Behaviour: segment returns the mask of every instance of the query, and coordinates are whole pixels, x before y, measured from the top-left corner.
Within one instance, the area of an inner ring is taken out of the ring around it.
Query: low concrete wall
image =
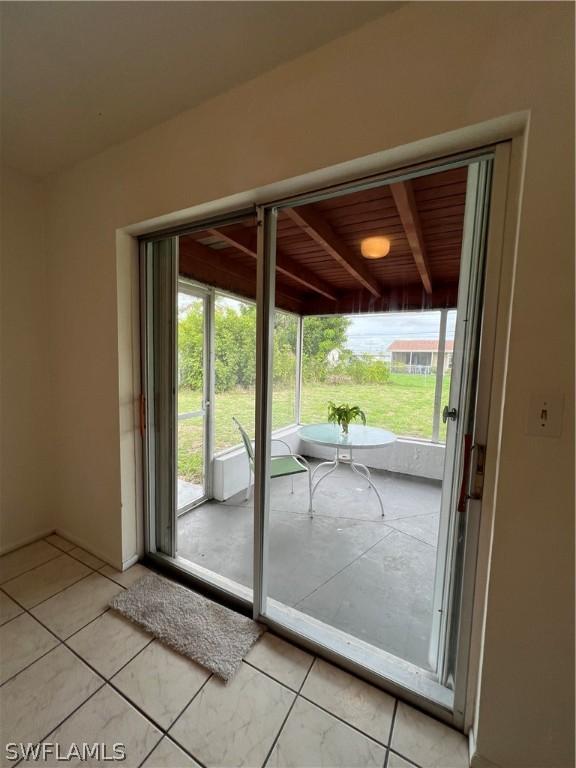
[[[435,480],[441,480],[443,475],[445,448],[444,444],[437,444],[409,438],[399,438],[394,444],[380,448],[354,450],[355,460],[371,468],[380,469]],[[215,457],[213,471],[213,497],[223,502],[246,488],[248,473],[248,463],[245,448],[237,448]],[[334,449],[305,442],[299,439],[297,426],[274,432],[274,437],[284,440],[293,452],[314,458],[329,460],[334,457]],[[281,444],[273,443],[273,454],[280,454],[287,451]]]

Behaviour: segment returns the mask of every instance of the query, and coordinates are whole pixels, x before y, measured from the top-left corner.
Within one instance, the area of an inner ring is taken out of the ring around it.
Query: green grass
[[[365,411],[368,425],[386,428],[400,435],[427,439],[431,438],[435,382],[435,377],[393,373],[387,384],[303,384],[301,423],[325,422],[328,400],[359,405]],[[215,450],[220,451],[240,443],[240,436],[231,419],[235,415],[250,434],[254,435],[254,420],[255,397],[253,390],[234,390],[215,395]],[[202,419],[178,422],[178,477],[194,482],[201,482],[202,458]],[[294,422],[294,389],[274,389],[273,393],[272,421],[274,430]],[[202,394],[188,390],[180,390],[178,412],[192,411],[200,408]],[[443,383],[443,403],[447,402],[451,377],[445,375]],[[445,425],[441,424],[440,439],[445,440]]]

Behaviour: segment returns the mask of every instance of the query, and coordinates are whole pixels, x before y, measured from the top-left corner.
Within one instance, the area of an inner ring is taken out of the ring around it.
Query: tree
[[[304,319],[303,336],[303,375],[305,380],[309,382],[320,382],[325,381],[330,369],[328,361],[328,355],[332,350],[337,349],[346,356],[347,351],[345,347],[347,336],[347,332],[350,322],[349,318],[339,315],[330,316],[309,316]]]
[[[256,354],[256,307],[252,304],[238,302],[233,305],[217,301],[215,308],[215,392],[222,392],[237,388],[247,389],[255,386]],[[180,312],[178,330],[179,385],[197,391],[203,387],[203,306],[195,303]],[[297,321],[295,316],[277,310],[275,314],[273,370],[274,384],[285,386],[295,382]]]

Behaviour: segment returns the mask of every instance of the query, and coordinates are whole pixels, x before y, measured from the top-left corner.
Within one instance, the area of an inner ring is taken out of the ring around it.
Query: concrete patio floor
[[[320,486],[314,497],[314,518],[308,516],[307,481],[304,475],[295,477],[293,495],[289,477],[271,481],[269,576],[270,597],[313,617],[416,664],[427,668],[432,614],[432,603],[441,490],[439,482],[374,470],[372,477],[382,496],[386,515],[382,520],[375,495],[347,466],[342,466]],[[252,587],[253,503],[244,501],[243,492],[224,503],[210,501],[178,518],[178,555],[247,587]]]

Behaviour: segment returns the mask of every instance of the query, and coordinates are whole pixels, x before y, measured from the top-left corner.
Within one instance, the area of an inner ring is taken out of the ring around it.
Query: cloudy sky
[[[347,347],[356,354],[367,353],[378,355],[383,355],[394,340],[423,339],[437,339],[439,335],[440,312],[436,311],[420,312],[382,313],[377,314],[349,315],[351,321],[348,331]],[[178,299],[179,313],[185,312],[188,307],[200,300],[179,292]],[[447,328],[447,338],[453,340],[456,316],[456,311],[450,311],[448,315]],[[219,296],[219,303],[238,309],[240,304],[232,298]]]
[[[370,315],[361,315],[351,316],[351,322],[348,332],[348,348],[357,353],[383,354],[391,343],[397,339],[437,339],[439,334],[440,312],[429,311],[423,312],[385,313]],[[456,315],[456,311],[448,312],[447,330],[447,339],[453,339]]]

